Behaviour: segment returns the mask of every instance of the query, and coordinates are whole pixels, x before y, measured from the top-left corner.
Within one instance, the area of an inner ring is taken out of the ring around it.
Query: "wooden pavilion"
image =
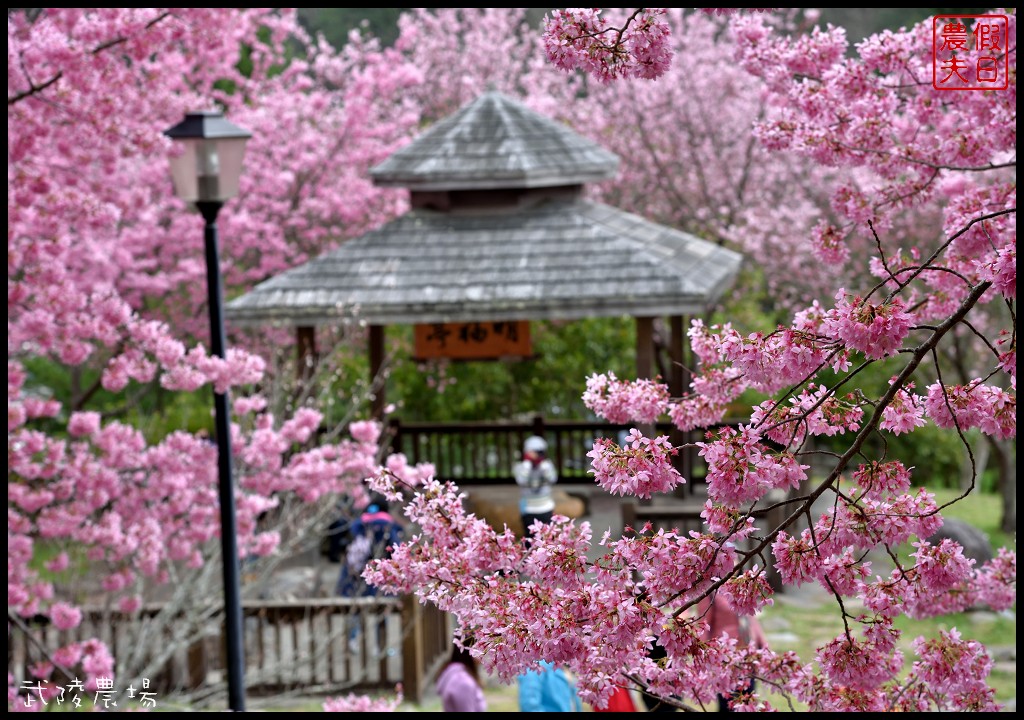
[[[487,92],[432,128],[370,171],[376,185],[409,188],[411,208],[406,214],[311,261],[268,280],[227,305],[227,318],[235,324],[274,324],[295,327],[300,354],[316,357],[316,327],[356,318],[369,326],[369,357],[374,386],[373,412],[379,417],[385,405],[382,372],[386,328],[390,325],[416,324],[418,345],[472,342],[487,334],[516,342],[531,321],[611,316],[636,318],[636,376],[654,376],[654,318],[668,318],[671,365],[668,381],[672,395],[681,395],[688,382],[684,370],[686,316],[705,312],[734,282],[743,258],[732,250],[583,197],[584,184],[614,177],[619,159],[595,143],[501,93]],[[440,477],[467,483],[508,479],[476,466],[471,459],[487,453],[492,467],[510,468],[526,433],[542,431],[552,440],[553,458],[567,479],[582,461],[583,438],[570,437],[571,431],[598,437],[616,429],[592,423],[564,423],[565,430],[541,421],[493,428],[439,426],[405,427],[393,445],[414,460],[432,460]],[[451,443],[438,440],[457,436],[472,444],[453,453]]]

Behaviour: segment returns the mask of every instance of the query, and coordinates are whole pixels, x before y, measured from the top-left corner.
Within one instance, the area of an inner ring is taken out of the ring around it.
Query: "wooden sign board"
[[[532,347],[530,337],[530,326],[528,321],[482,322],[420,324],[415,326],[414,358],[418,360],[443,358],[465,360],[483,360],[510,357],[528,357],[532,355]]]

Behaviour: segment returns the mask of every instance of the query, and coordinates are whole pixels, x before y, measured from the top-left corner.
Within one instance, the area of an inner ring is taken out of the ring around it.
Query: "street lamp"
[[[226,120],[219,111],[187,113],[184,120],[164,133],[183,147],[183,151],[170,159],[175,194],[197,209],[205,221],[204,233],[212,355],[225,358],[226,345],[222,308],[223,297],[218,248],[217,216],[224,202],[237,194],[246,142],[252,134]],[[218,477],[224,588],[229,706],[232,711],[245,711],[244,660],[238,553],[230,436],[229,394],[214,392],[215,432],[218,451]]]

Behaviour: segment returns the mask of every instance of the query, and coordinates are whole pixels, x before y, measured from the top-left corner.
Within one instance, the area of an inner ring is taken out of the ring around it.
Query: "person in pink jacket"
[[[723,595],[716,593],[713,600],[705,598],[698,605],[698,613],[702,615],[708,624],[708,629],[703,638],[707,642],[723,634],[736,639],[739,646],[752,646],[756,648],[768,648],[768,643],[764,631],[755,617],[741,616],[733,609]],[[732,695],[726,696],[719,695],[719,712],[731,712]],[[752,677],[746,692],[754,692],[755,682]]]
[[[480,682],[476,661],[468,650],[454,643],[450,658],[437,677],[436,690],[441,700],[444,712],[483,712],[487,710],[486,701]]]

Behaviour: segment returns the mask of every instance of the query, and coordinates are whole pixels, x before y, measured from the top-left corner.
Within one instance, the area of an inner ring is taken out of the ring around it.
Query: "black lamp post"
[[[219,111],[187,113],[183,121],[166,131],[166,135],[182,145],[184,151],[171,159],[171,173],[176,195],[197,208],[206,222],[204,232],[212,354],[225,358],[226,346],[222,308],[223,297],[218,248],[217,216],[224,202],[237,194],[246,143],[251,133],[227,121]],[[227,670],[229,706],[232,711],[245,711],[244,658],[238,553],[230,436],[229,394],[215,392],[215,433],[218,451],[218,468],[227,651]]]

